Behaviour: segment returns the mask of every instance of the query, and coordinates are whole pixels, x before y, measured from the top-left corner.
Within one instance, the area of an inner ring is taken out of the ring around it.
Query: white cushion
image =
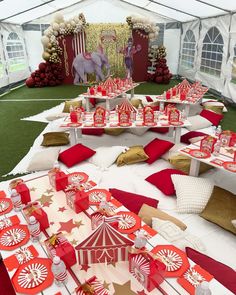
[[[236,219],[231,221],[234,227],[236,228]]]
[[[201,105],[199,104],[193,104],[195,105],[190,105],[189,116],[194,116],[200,114],[200,113],[202,110],[203,109]]]
[[[189,130],[192,131],[201,129],[209,127],[213,124],[208,120],[199,115],[195,115],[197,116],[188,117],[188,120],[191,124],[191,126],[185,127]]]
[[[141,136],[145,133],[147,132],[150,127],[139,127],[135,128],[128,128],[127,131],[128,132],[135,135],[140,136]]]
[[[37,171],[48,170],[52,168],[53,168],[55,162],[58,158],[60,150],[60,148],[46,148],[46,149],[40,152],[37,152],[32,158],[28,166],[27,171],[32,172]]]
[[[184,251],[186,247],[190,247],[196,250],[201,252],[205,252],[206,250],[205,246],[199,238],[191,234],[186,234],[185,237],[175,241],[173,241],[173,245],[174,245],[180,249]]]
[[[111,166],[116,160],[119,155],[123,152],[125,152],[128,148],[129,147],[121,146],[114,146],[110,147],[100,147],[94,150],[97,152],[88,160],[89,162],[95,165],[101,169],[104,170]]]
[[[205,207],[210,197],[213,190],[214,184],[210,179],[195,177],[184,175],[172,175],[171,177],[175,188],[177,199],[177,212],[182,213],[201,213]]]
[[[217,101],[207,101],[202,103],[204,104],[202,105],[207,106],[218,106],[223,107],[223,112],[227,112],[228,111],[224,104],[224,103]]]
[[[152,221],[152,228],[158,232],[161,236],[167,240],[167,241],[172,242],[176,240],[180,239],[184,237],[184,231],[181,230],[177,225],[170,221],[164,220],[158,219],[160,218],[154,218],[153,216]]]
[[[195,143],[201,140],[205,137],[207,136],[205,135],[201,136],[197,136],[189,139],[190,144],[191,143]]]
[[[64,117],[68,116],[68,113],[56,113],[46,116],[46,120],[51,121],[53,121]]]

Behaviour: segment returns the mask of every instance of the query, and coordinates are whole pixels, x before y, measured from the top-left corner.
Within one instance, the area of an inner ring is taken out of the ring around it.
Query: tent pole
[[[180,29],[181,29],[180,39],[179,44],[179,52],[178,63],[177,74],[179,77],[179,71],[181,58],[182,54],[181,48],[183,33],[183,28],[182,23],[180,23],[181,25]]]

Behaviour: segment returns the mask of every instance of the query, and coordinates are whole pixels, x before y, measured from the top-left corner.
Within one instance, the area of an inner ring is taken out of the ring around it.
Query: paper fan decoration
[[[213,279],[213,276],[203,269],[198,265],[195,265],[195,266],[188,269],[181,277],[177,279],[177,281],[184,289],[188,291],[189,294],[194,295],[196,287],[202,282],[205,281],[209,282],[210,281]]]
[[[6,214],[10,212],[13,208],[13,205],[11,199],[7,198],[0,198],[0,215]]]
[[[118,231],[122,233],[128,234],[133,232],[137,230],[141,227],[141,220],[136,214],[132,212],[124,211],[125,212],[120,212],[117,214],[119,217]]]
[[[155,254],[157,258],[158,259],[166,265],[166,270],[164,276],[167,277],[176,277],[180,276],[187,270],[189,266],[189,262],[187,257],[185,253],[179,249],[174,246],[170,245],[161,245],[153,248],[151,252]]]
[[[1,231],[0,236],[0,250],[13,250],[27,243],[30,237],[30,235],[28,229],[26,225],[16,225],[5,229]]]
[[[77,184],[86,182],[88,179],[89,178],[87,174],[83,172],[76,172],[68,174],[68,182],[69,184],[76,183],[77,183]]]
[[[34,259],[24,264],[20,265],[12,278],[12,283],[17,293],[32,294],[36,294],[41,292],[52,284],[54,279],[51,270],[51,260],[43,258],[34,258]]]
[[[101,201],[105,200],[106,201],[110,201],[111,197],[111,193],[108,191],[104,189],[93,189],[88,192],[87,193],[89,197],[89,204],[92,205],[98,205]]]

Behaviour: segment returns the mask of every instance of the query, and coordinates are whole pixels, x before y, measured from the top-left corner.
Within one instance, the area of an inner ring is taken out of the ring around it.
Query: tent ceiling
[[[165,17],[174,20],[184,22],[199,18],[203,18],[215,16],[230,12],[236,11],[236,0],[138,0],[116,0],[117,3],[123,4],[127,3],[132,5],[137,8],[144,8],[146,12],[150,11],[150,14],[156,15],[160,14],[160,17]],[[45,16],[73,5],[80,6],[77,4],[81,4],[81,9],[84,3],[90,0],[23,0],[19,1],[13,0],[4,0],[0,2],[0,21],[3,21],[11,23],[20,24],[34,20]],[[97,0],[96,2],[101,2],[104,0]],[[92,13],[98,13],[96,11]]]

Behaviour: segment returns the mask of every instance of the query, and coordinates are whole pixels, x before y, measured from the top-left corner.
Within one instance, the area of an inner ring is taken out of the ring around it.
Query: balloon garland
[[[44,34],[41,39],[41,43],[43,44],[44,50],[42,56],[44,60],[54,63],[60,63],[60,56],[62,55],[63,51],[59,44],[57,39],[67,35],[74,34],[81,32],[83,32],[88,25],[84,16],[82,12],[77,16],[66,21],[61,13],[55,13],[53,21],[51,24],[44,32]]]

